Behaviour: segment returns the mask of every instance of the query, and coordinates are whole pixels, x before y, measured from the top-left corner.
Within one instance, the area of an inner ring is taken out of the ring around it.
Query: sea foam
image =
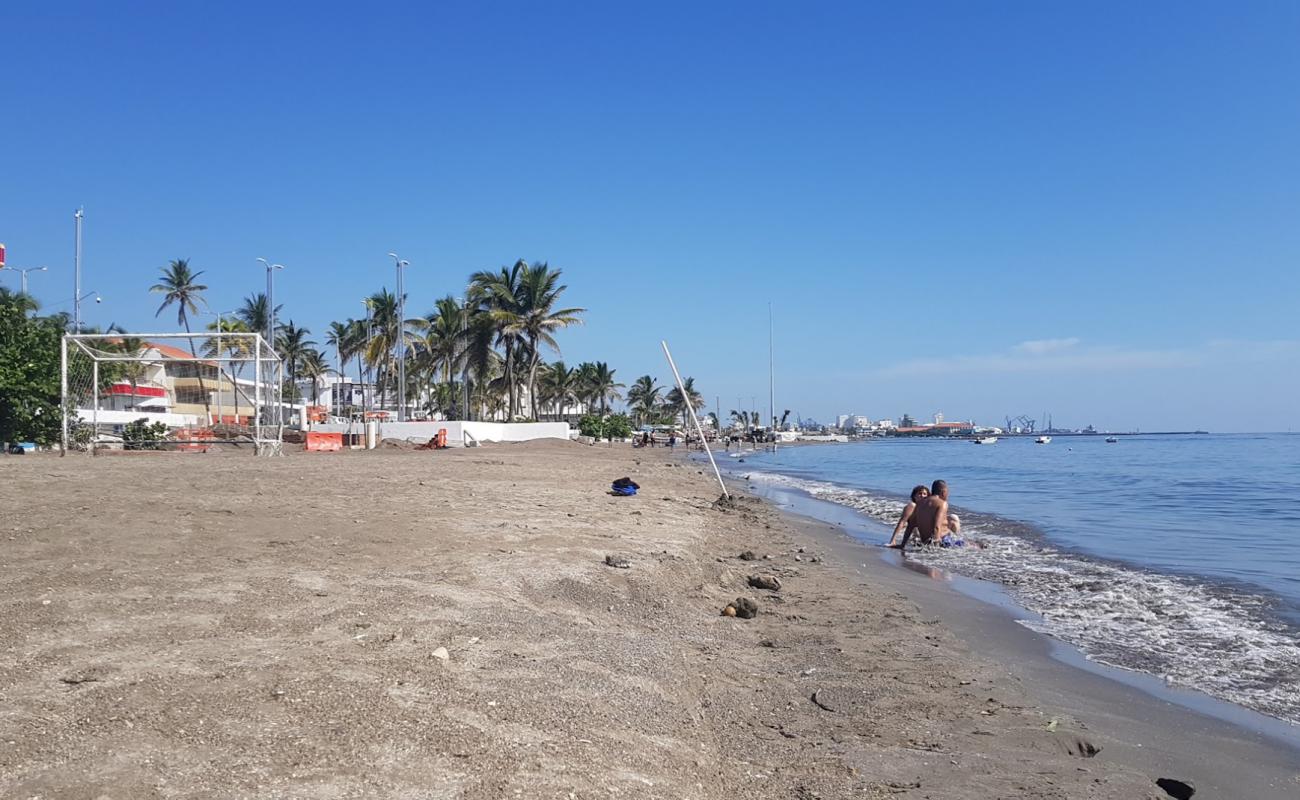
[[[1274,604],[1265,594],[1105,561],[1055,547],[1025,524],[988,515],[962,512],[964,538],[977,540],[984,547],[955,549],[923,548],[909,558],[959,574],[1002,584],[1016,602],[1038,616],[1020,623],[1072,645],[1094,662],[1158,676],[1170,685],[1189,688],[1295,723],[1300,723],[1300,634],[1271,611]],[[751,482],[797,490],[817,499],[852,508],[873,519],[892,525],[902,512],[905,500],[880,493],[780,474],[755,471],[743,476]]]

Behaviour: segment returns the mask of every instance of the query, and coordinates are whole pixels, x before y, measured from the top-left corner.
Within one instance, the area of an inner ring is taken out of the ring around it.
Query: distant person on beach
[[[960,519],[954,514],[949,514],[948,487],[944,480],[935,480],[931,487],[930,495],[918,504],[913,514],[913,522],[905,532],[901,548],[905,549],[911,534],[915,529],[922,545],[963,546],[964,542],[960,537]]]
[[[923,485],[916,485],[910,493],[910,501],[905,507],[886,547],[896,547],[895,542],[901,532],[914,530],[915,526],[913,520],[916,509],[919,503],[929,496],[929,489]]]

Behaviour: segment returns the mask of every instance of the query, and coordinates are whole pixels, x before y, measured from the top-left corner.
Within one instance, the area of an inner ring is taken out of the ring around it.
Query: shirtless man
[[[922,544],[938,544],[949,530],[950,520],[948,509],[948,487],[944,480],[936,480],[932,485],[930,495],[918,503],[903,537],[901,547],[904,551],[913,531],[916,531]]]

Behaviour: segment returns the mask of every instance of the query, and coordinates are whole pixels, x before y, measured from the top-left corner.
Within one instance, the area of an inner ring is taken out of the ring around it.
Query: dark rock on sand
[[[623,569],[629,569],[631,566],[631,562],[625,557],[613,555],[606,555],[604,562],[607,566]]]
[[[748,577],[748,585],[757,589],[772,591],[779,591],[781,587],[781,582],[777,577],[770,575],[752,575]]]
[[[757,555],[751,550],[746,550],[738,555],[738,559],[746,561],[753,561],[758,559]]]
[[[724,608],[721,615],[738,617],[744,619],[751,619],[758,615],[758,606],[753,600],[743,597],[738,597]]]
[[[1190,784],[1176,779],[1168,778],[1161,778],[1156,781],[1157,786],[1163,790],[1167,795],[1178,800],[1189,800],[1196,792],[1195,788]]]

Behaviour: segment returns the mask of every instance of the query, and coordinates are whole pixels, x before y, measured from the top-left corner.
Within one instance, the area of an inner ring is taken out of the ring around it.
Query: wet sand
[[[717,484],[678,454],[550,442],[442,452],[384,451],[262,459],[234,454],[0,458],[0,494],[8,511],[0,537],[0,797],[666,797],[1165,798],[1154,781],[1213,756],[1222,742],[1175,727],[1138,742],[1112,707],[1082,707],[1034,675],[1011,668],[967,641],[979,627],[940,621],[931,583],[862,557],[867,550],[820,524],[791,517],[750,496],[719,509]],[[1242,742],[1232,753],[1237,769],[1272,779],[1262,794],[1199,792],[1197,796],[1293,797],[1300,784],[1263,743]],[[747,621],[718,613],[737,596],[756,600],[760,614]],[[643,486],[634,499],[608,496],[609,481],[627,474]],[[745,579],[759,573],[781,579],[777,592],[751,589]]]

